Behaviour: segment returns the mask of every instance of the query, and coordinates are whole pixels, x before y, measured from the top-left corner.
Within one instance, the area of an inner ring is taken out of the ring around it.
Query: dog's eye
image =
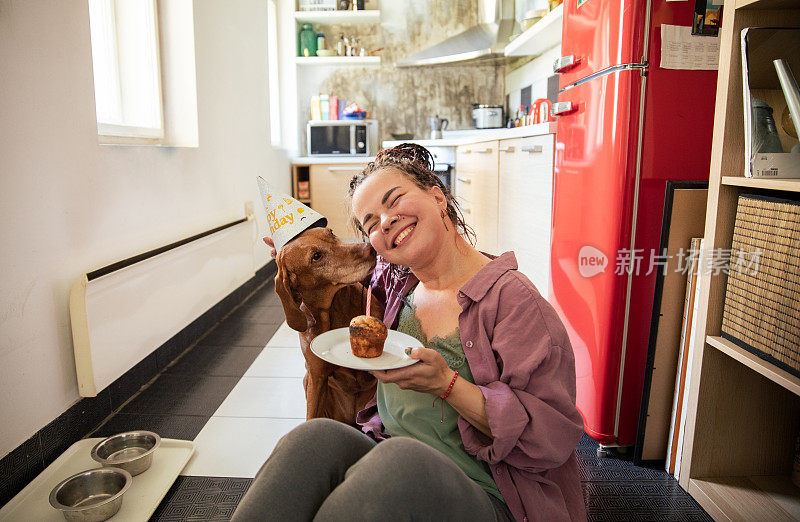
[[[318,260],[322,257],[322,253],[319,251],[315,251],[312,255],[312,260]]]

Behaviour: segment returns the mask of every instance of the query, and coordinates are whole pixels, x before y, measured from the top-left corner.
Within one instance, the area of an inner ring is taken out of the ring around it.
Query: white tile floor
[[[304,360],[300,350],[298,334],[283,323],[248,370],[195,439],[196,452],[181,474],[189,476],[207,476],[252,478],[269,455],[277,442],[283,435],[305,420],[306,406],[301,377],[305,374]]]

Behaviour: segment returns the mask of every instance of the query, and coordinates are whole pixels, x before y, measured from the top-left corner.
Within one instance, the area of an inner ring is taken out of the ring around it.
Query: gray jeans
[[[421,442],[407,437],[396,437],[377,443],[353,427],[328,419],[312,419],[295,428],[281,439],[256,476],[251,486],[234,513],[232,521],[353,521],[470,520],[504,522],[514,520],[505,503],[486,492],[445,455]]]

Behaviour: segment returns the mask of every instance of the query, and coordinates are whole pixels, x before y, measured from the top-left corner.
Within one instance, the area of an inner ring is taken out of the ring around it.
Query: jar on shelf
[[[298,35],[298,56],[307,57],[311,57],[316,56],[317,46],[317,33],[312,28],[311,24],[306,23],[302,25]]]

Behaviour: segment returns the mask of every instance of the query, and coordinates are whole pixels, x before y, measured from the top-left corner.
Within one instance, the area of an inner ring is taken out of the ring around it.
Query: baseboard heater
[[[93,397],[198,317],[251,278],[255,274],[253,252],[256,236],[255,218],[249,209],[246,217],[164,246],[83,274],[73,284],[70,295],[70,311],[79,394],[85,397]]]

